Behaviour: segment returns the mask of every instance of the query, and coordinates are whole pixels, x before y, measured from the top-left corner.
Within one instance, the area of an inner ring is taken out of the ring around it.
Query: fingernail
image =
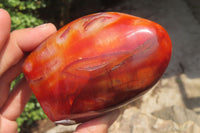
[[[35,29],[42,29],[43,30],[48,28],[49,23],[46,23],[35,27]]]

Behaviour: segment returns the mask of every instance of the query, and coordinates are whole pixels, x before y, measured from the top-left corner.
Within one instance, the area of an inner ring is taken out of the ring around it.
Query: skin
[[[10,33],[11,21],[8,12],[3,9],[0,9],[0,133],[13,133],[17,132],[17,127],[16,118],[20,116],[27,102],[32,94],[32,92],[27,83],[25,79],[22,79],[15,87],[12,92],[9,93],[10,89],[10,84],[13,80],[17,76],[22,72],[21,68],[26,52],[30,52],[42,42],[49,36],[57,30],[54,25],[49,23],[38,26],[34,28],[28,28],[14,31]],[[120,111],[115,111],[100,117],[79,125],[74,133],[107,133],[108,129],[116,119]]]

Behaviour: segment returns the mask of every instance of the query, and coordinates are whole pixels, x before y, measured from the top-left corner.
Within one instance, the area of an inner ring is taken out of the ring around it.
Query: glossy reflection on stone
[[[145,19],[125,14],[112,12],[104,12],[85,16],[74,21],[61,28],[58,32],[50,37],[28,56],[23,65],[23,71],[29,84],[47,116],[53,121],[58,123],[73,124],[78,122],[82,122],[102,114],[115,108],[132,99],[149,89],[159,80],[166,69],[170,60],[172,47],[170,39],[165,29],[156,23]]]

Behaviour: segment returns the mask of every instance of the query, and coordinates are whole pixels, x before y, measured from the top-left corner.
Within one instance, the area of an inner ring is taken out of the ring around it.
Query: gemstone
[[[44,111],[49,118],[56,123],[69,124],[73,124],[86,121],[113,110],[134,99],[148,90],[159,80],[165,71],[170,61],[172,48],[170,37],[164,28],[158,24],[149,20],[126,14],[114,12],[105,12],[103,13],[97,13],[82,17],[66,25],[52,35],[29,55],[26,59],[23,65],[23,72],[32,90]]]

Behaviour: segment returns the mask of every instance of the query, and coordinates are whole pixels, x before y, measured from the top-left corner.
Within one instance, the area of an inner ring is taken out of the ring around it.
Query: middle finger
[[[19,63],[12,67],[5,73],[1,76],[3,77],[0,77],[0,108],[1,108],[7,99],[9,94],[10,89],[10,85],[13,80],[22,72],[21,67],[21,66],[23,62],[23,61],[22,59]]]

